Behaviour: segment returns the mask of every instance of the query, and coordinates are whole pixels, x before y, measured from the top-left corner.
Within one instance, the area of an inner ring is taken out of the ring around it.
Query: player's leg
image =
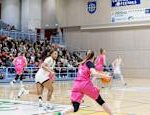
[[[99,95],[97,99],[95,101],[104,108],[105,111],[111,115],[113,115],[112,111],[109,105],[104,101],[100,95]]]
[[[17,73],[14,79],[14,80],[11,81],[10,84],[13,88],[14,84],[14,82],[15,84],[19,77],[19,73],[18,75]]]
[[[38,83],[36,83],[36,87],[39,100],[39,107],[43,106],[43,103],[42,96],[44,88],[42,84]]]
[[[123,85],[127,85],[122,74],[119,74],[121,81]]]
[[[73,107],[73,112],[77,112],[79,110],[80,104],[82,100],[82,99],[84,96],[84,95],[81,91],[80,93],[80,89],[82,89],[82,85],[81,87],[79,83],[75,83],[72,89],[71,96],[71,100]]]
[[[46,87],[47,91],[48,89],[47,96],[46,109],[53,109],[53,107],[51,103],[48,102],[51,100],[51,99],[53,91],[53,81],[48,79],[49,80],[47,80],[42,84],[45,89]]]
[[[52,80],[48,80],[42,84],[44,87],[45,88],[48,90],[47,97],[47,101],[51,101],[50,100],[52,96],[53,90],[53,84]]]
[[[89,82],[85,87],[83,90],[83,91],[86,95],[90,97],[94,100],[100,105],[104,108],[104,110],[110,114],[111,115],[113,115],[112,111],[108,104],[105,103],[105,102],[101,97],[99,93],[99,89],[92,84],[92,82]]]

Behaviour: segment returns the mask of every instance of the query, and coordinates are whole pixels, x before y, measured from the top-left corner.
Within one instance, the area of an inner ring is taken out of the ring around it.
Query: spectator
[[[63,67],[68,67],[73,68],[71,67],[77,66],[78,60],[77,62],[77,57],[76,57],[65,48],[62,48],[56,45],[51,45],[48,40],[46,41],[38,41],[33,44],[31,42],[22,40],[16,40],[10,39],[8,40],[0,41],[0,67],[5,66],[5,67],[9,67],[12,66],[12,60],[17,56],[19,52],[25,52],[25,55],[27,59],[29,65],[31,66],[31,64],[37,67],[39,66],[42,60],[45,56],[50,55],[48,54],[44,54],[45,49],[46,50],[55,49],[59,52],[59,59],[57,60],[58,62],[58,66]],[[66,71],[64,68],[63,71]]]

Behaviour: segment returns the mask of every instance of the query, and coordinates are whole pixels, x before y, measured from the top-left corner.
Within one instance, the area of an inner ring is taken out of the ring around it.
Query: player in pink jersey
[[[20,53],[19,52],[18,57],[16,57],[13,61],[14,67],[15,65],[16,76],[14,80],[10,82],[11,86],[13,86],[13,85],[20,77],[20,83],[22,86],[23,75],[24,71],[24,67],[28,66],[27,65],[27,61],[24,53]]]
[[[103,66],[106,65],[106,61],[105,50],[101,48],[100,50],[100,54],[96,59],[95,63],[95,67],[97,71],[103,71]]]
[[[93,84],[90,78],[92,74],[93,75],[97,77],[101,77],[102,79],[102,76],[109,77],[111,76],[104,75],[104,74],[97,71],[96,71],[93,61],[94,56],[94,52],[90,50],[87,53],[87,55],[83,61],[81,63],[78,68],[77,78],[75,79],[71,94],[71,101],[73,105],[74,111],[75,112],[79,111],[78,110],[83,97],[85,96],[83,95],[86,95],[90,97],[94,100],[100,105],[104,108],[104,110],[110,114],[111,115],[113,115],[112,110],[110,108],[105,102],[102,98],[99,93],[99,89],[93,85]]]

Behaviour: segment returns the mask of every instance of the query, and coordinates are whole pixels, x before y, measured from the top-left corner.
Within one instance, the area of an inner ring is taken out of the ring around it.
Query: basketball
[[[104,84],[109,84],[111,81],[111,77],[106,77],[109,75],[105,75],[101,78],[101,82]]]

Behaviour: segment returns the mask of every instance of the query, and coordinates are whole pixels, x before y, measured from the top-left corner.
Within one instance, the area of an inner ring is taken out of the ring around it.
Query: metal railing
[[[27,32],[15,31],[1,30],[0,31],[0,35],[7,36],[7,37],[11,37],[13,39],[20,40],[20,39],[24,40],[28,40],[32,42],[36,42],[36,40],[41,38],[41,36],[36,34],[36,33],[31,32]]]
[[[65,42],[64,38],[57,35],[56,36],[52,36],[50,40],[51,43],[54,44],[58,44],[62,46],[65,46]]]
[[[59,68],[61,67],[57,67],[54,69],[56,73],[56,80],[73,80],[76,76],[77,70],[78,69],[74,67],[68,68],[70,67],[63,67]],[[0,67],[0,82],[8,82],[12,80],[16,76],[14,67]],[[34,81],[35,75],[39,68],[35,67],[26,67],[24,70],[23,77],[24,75],[24,81],[26,81],[30,82]]]

